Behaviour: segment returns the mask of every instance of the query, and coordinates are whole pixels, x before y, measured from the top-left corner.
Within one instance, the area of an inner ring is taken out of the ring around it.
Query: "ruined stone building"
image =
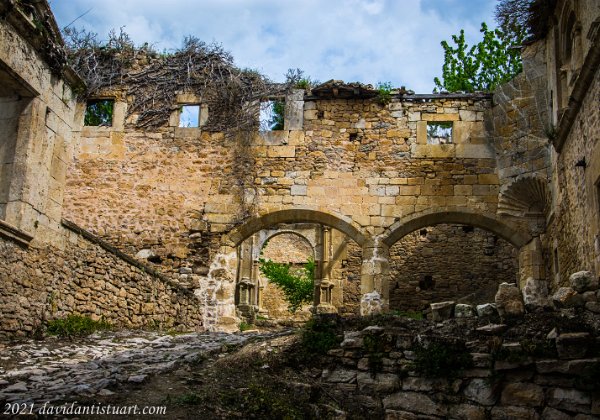
[[[263,278],[257,266],[260,256],[298,265],[313,257],[316,263],[315,303],[317,311],[364,315],[387,310],[422,311],[432,302],[450,299],[473,303],[489,302],[501,282],[516,282],[521,289],[537,291],[526,304],[548,305],[543,296],[567,284],[570,274],[584,269],[600,276],[600,75],[600,4],[593,0],[559,0],[540,21],[533,40],[522,49],[524,71],[492,94],[417,94],[400,88],[386,102],[369,86],[332,80],[310,90],[286,90],[284,129],[252,132],[249,139],[230,134],[215,99],[202,89],[177,89],[170,103],[155,111],[139,107],[141,87],[147,90],[147,71],[161,59],[139,49],[129,70],[133,76],[82,99],[85,83],[66,65],[63,42],[46,1],[0,3],[1,148],[0,152],[0,335],[31,334],[43,321],[76,312],[130,326],[158,326],[194,329],[236,329],[241,316],[288,317],[280,292]],[[113,110],[110,121],[84,125],[85,108],[109,103]],[[168,112],[168,118],[147,125],[149,115]],[[259,119],[257,102],[244,105]],[[184,113],[194,113],[191,124],[183,121]],[[588,301],[589,310],[598,310],[598,301]]]

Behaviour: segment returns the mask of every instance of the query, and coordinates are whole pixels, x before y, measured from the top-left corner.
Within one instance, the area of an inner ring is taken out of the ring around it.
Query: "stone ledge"
[[[121,251],[112,245],[90,232],[70,221],[62,218],[61,224],[64,227],[74,232],[90,242],[99,246],[108,252],[114,255],[127,263],[152,276],[160,280],[168,285],[172,288],[183,293],[191,296],[195,296],[194,292],[175,283],[174,281],[152,267],[144,263]]]
[[[23,247],[28,247],[32,239],[33,241],[33,236],[6,222],[0,219],[0,236],[13,241],[14,242]]]

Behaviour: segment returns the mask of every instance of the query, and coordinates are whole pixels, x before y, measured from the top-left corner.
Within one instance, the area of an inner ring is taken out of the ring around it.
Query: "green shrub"
[[[315,317],[308,321],[305,325],[301,333],[301,345],[303,352],[306,356],[319,355],[325,355],[331,349],[338,345],[341,341],[337,319],[333,319],[329,317]]]
[[[241,332],[249,330],[253,328],[253,325],[243,321],[241,322],[238,325]]]
[[[172,402],[178,405],[201,405],[206,403],[205,399],[200,395],[192,392],[173,397],[172,400],[170,397],[168,402]]]
[[[378,95],[377,98],[380,104],[382,105],[386,105],[390,102],[391,102],[392,97],[391,95],[392,87],[390,82],[387,82],[383,83],[378,83],[377,86]]]
[[[271,282],[280,287],[288,304],[288,310],[293,313],[297,311],[303,304],[307,304],[313,302],[314,290],[314,284],[315,262],[311,259],[304,265],[303,269],[296,273],[291,272],[291,264],[279,263],[259,258],[259,269]]]
[[[86,336],[96,331],[111,329],[112,325],[103,319],[96,321],[88,316],[73,314],[65,318],[52,320],[47,322],[46,331],[49,335],[64,337],[71,337]]]

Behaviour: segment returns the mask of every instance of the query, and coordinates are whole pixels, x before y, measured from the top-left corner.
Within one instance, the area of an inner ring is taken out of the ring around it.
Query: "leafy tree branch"
[[[270,281],[281,289],[288,304],[288,310],[294,314],[302,305],[313,302],[315,267],[315,262],[312,258],[305,264],[303,268],[293,273],[291,264],[279,263],[261,258],[259,261],[259,268],[262,274],[266,276]]]

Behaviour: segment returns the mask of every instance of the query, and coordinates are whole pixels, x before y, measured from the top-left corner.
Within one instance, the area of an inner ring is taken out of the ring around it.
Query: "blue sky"
[[[238,66],[257,69],[275,81],[282,81],[288,68],[301,68],[308,75],[321,81],[337,79],[367,83],[390,82],[396,87],[403,86],[421,93],[430,93],[433,88],[433,77],[441,75],[443,52],[439,42],[464,29],[468,40],[475,43],[479,38],[479,26],[484,21],[494,27],[493,14],[496,0],[172,0],[50,0],[51,6],[61,27],[77,19],[73,25],[95,31],[104,39],[112,28],[124,27],[137,45],[147,42],[160,51],[179,48],[186,35],[193,35],[206,42],[216,41],[232,53]]]

